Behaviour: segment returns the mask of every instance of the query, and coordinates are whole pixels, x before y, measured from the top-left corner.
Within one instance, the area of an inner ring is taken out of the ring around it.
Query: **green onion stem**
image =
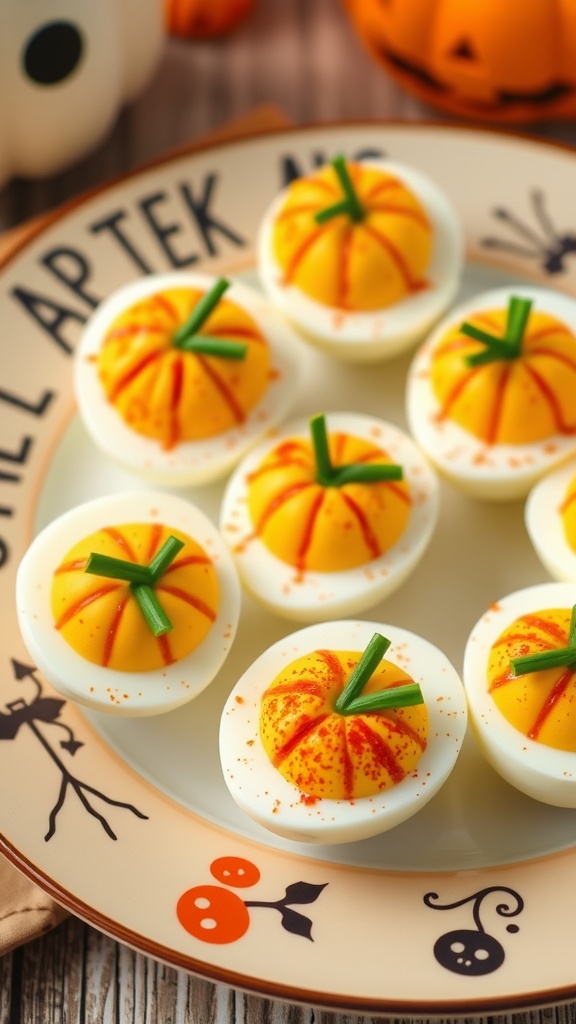
[[[317,482],[324,486],[330,486],[332,482],[334,472],[330,458],[326,423],[324,414],[320,414],[313,417],[309,422],[312,443],[316,465]]]
[[[403,469],[399,465],[387,463],[351,463],[336,467],[332,463],[330,458],[328,438],[324,414],[317,414],[309,422],[312,444],[316,466],[316,480],[322,487],[339,487],[352,483],[370,483],[403,479]]]
[[[132,592],[149,627],[155,637],[163,635],[170,631],[173,627],[171,622],[161,605],[152,587],[147,584],[131,584]]]
[[[368,681],[380,663],[390,644],[390,640],[375,632],[350,676],[342,692],[335,702],[335,710],[342,714],[347,713],[349,704],[359,696]]]
[[[465,360],[468,366],[477,367],[498,360],[513,360],[519,357],[521,353],[524,336],[532,305],[532,300],[512,295],[508,304],[506,325],[503,337],[499,337],[466,322],[460,326],[461,333],[483,343],[487,347],[483,350],[466,356]]]
[[[572,608],[568,637],[568,645],[564,647],[530,654],[513,659],[510,662],[513,674],[517,676],[563,666],[576,667],[576,603]]]
[[[352,463],[335,469],[332,482],[332,486],[342,486],[349,483],[367,483],[385,481],[397,481],[403,479],[403,470],[400,465],[392,464],[369,464]]]
[[[341,154],[333,159],[332,164],[337,175],[344,194],[344,199],[320,211],[315,216],[316,222],[320,224],[340,214],[347,214],[355,223],[363,220],[365,213],[364,209],[359,199],[347,169],[345,159]]]
[[[182,350],[224,358],[240,360],[245,359],[249,346],[245,343],[201,334],[187,337],[181,342],[179,346]]]
[[[412,683],[401,686],[394,686],[372,693],[359,696],[350,702],[345,709],[345,714],[362,714],[368,712],[416,705],[424,703],[423,697],[420,685],[416,683]]]
[[[181,347],[184,340],[189,337],[198,333],[198,332],[214,309],[225,291],[229,288],[230,282],[224,278],[218,279],[210,290],[204,294],[193,310],[189,318],[174,334],[172,340],[173,344],[177,347]]]
[[[170,535],[147,566],[152,578],[153,585],[167,569],[178,553],[184,546],[184,541],[178,539],[172,535]]]
[[[533,654],[522,656],[511,660],[512,671],[515,676],[541,671],[552,668],[566,666],[570,666],[576,662],[576,645],[571,645],[563,648],[544,651]]]
[[[150,567],[97,553],[92,553],[89,557],[84,571],[90,574],[122,580],[126,582],[138,584],[149,584],[151,580]]]
[[[128,582],[149,628],[156,637],[165,634],[173,628],[170,620],[164,611],[153,589],[154,586],[173,561],[178,552],[184,547],[184,541],[170,535],[147,566],[97,553],[90,553],[84,572]]]

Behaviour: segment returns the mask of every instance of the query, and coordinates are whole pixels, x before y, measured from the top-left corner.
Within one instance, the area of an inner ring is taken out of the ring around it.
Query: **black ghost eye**
[[[83,50],[83,41],[81,33],[76,26],[68,22],[55,21],[43,25],[26,42],[23,54],[23,63],[26,74],[33,81],[42,85],[52,85],[61,82],[72,73],[80,61]]]
[[[476,60],[477,56],[471,41],[469,39],[463,38],[457,44],[450,52],[450,56],[461,60],[472,61]]]

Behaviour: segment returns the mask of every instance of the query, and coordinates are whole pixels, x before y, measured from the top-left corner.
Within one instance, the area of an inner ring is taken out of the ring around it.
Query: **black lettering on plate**
[[[178,255],[170,241],[171,237],[183,233],[183,224],[176,222],[162,223],[160,216],[155,209],[169,198],[166,192],[159,192],[143,199],[139,204],[146,219],[168,260],[171,266],[175,268],[181,268],[192,264],[198,261],[199,257],[198,253],[191,253],[187,255]]]
[[[306,169],[294,155],[286,155],[281,158],[281,187],[286,187],[293,181],[309,173],[327,163],[335,154],[331,158],[323,151],[313,151]],[[366,147],[359,150],[350,156],[350,159],[357,161],[385,158],[385,153],[379,149]]]
[[[42,416],[55,396],[55,392],[49,390],[45,390],[37,402],[33,403],[28,400],[9,392],[0,389],[0,400],[16,407],[23,411],[38,417]]]
[[[153,269],[146,261],[125,231],[122,223],[127,217],[127,210],[118,210],[90,226],[90,231],[95,235],[105,232],[109,232],[114,241],[118,243],[122,251],[127,255],[140,271],[147,275],[153,273]]]
[[[15,286],[12,290],[12,296],[21,304],[24,309],[66,354],[72,354],[73,347],[64,335],[64,330],[71,320],[82,325],[86,322],[86,316],[45,296],[21,286]]]
[[[87,291],[85,287],[91,276],[91,269],[87,257],[76,249],[62,246],[48,251],[42,258],[42,262],[58,279],[91,308],[95,308],[100,303],[100,298]]]
[[[217,181],[217,175],[212,173],[205,176],[202,194],[198,196],[194,194],[190,185],[185,182],[180,185],[180,191],[195,222],[209,255],[216,255],[218,250],[213,236],[217,234],[221,235],[238,247],[244,247],[248,243],[234,229],[215,216],[210,208],[214,198],[214,192]]]
[[[24,465],[28,458],[33,438],[28,435],[23,438],[19,450],[15,452],[7,451],[0,448],[0,461],[7,461],[14,464],[20,465]],[[19,482],[21,478],[19,474],[11,472],[4,471],[0,468],[0,480],[15,482]]]

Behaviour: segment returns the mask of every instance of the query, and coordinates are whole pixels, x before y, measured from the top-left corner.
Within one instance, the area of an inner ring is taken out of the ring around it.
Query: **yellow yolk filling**
[[[430,262],[434,231],[422,204],[403,183],[391,174],[356,163],[346,165],[364,214],[362,220],[355,222],[346,214],[339,214],[320,224],[315,219],[316,214],[342,200],[343,191],[335,170],[331,165],[308,177],[296,180],[289,188],[287,197],[274,222],[272,247],[275,260],[282,270],[285,284],[295,286],[322,305],[350,311],[370,311],[387,308],[427,286],[425,274]]]
[[[576,477],[574,477],[571,482],[568,488],[563,502],[560,511],[566,542],[572,551],[576,551]]]
[[[208,439],[240,425],[262,397],[270,381],[270,352],[265,339],[253,319],[235,303],[221,299],[198,333],[247,345],[246,357],[240,360],[191,352],[174,346],[172,340],[175,333],[187,320],[205,293],[199,290],[179,288],[158,293],[127,307],[112,323],[106,332],[98,358],[98,373],[104,392],[126,424],[138,434],[157,440],[164,449],[172,449],[179,443]]]
[[[498,708],[510,724],[528,738],[550,747],[571,752],[576,751],[576,671],[568,666],[548,669],[515,677],[510,666],[511,659],[538,652],[563,647],[568,644],[571,609],[548,609],[526,614],[512,623],[499,637],[491,649],[488,667],[488,688]]]
[[[538,442],[557,434],[570,433],[576,431],[576,339],[567,326],[554,317],[542,312],[532,311],[527,325],[520,356],[513,360],[503,359],[471,368],[466,362],[466,357],[485,350],[483,344],[460,333],[460,324],[446,333],[432,354],[431,385],[440,406],[439,420],[450,418],[468,432],[484,442],[516,445]],[[491,309],[470,316],[466,322],[500,338],[504,334],[507,312],[503,309]]]
[[[341,487],[324,487],[316,482],[316,467],[311,441],[296,437],[274,447],[250,476],[248,487],[248,507],[255,534],[276,557],[301,571],[338,572],[366,564],[391,548],[401,537],[408,523],[411,505],[409,488],[405,481],[388,481],[348,484]],[[371,443],[347,434],[333,434],[328,437],[331,462],[334,467],[355,462],[372,463],[388,463],[392,461],[383,450]]]
[[[104,528],[83,539],[69,550],[54,573],[51,595],[51,607],[56,627],[70,646],[87,661],[121,671],[142,672],[161,668],[185,657],[201,644],[213,624],[218,609],[219,591],[217,576],[211,560],[201,545],[187,535],[163,525],[131,523]],[[85,573],[84,569],[90,554],[94,552],[144,565],[148,564],[171,534],[185,543],[153,589],[174,628],[156,639],[148,626],[128,582]]]
[[[299,789],[304,797],[343,800],[359,799],[390,789],[415,771],[427,743],[429,724],[428,712],[424,704],[361,714],[341,715],[334,710],[334,705],[361,656],[361,652],[317,650],[294,661],[279,673],[263,695],[260,710],[260,737],[267,755],[282,776]],[[383,660],[364,688],[363,693],[412,683],[413,679],[391,662]]]

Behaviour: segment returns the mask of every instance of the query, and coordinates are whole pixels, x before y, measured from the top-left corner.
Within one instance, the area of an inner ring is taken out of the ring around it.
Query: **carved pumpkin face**
[[[351,18],[373,56],[404,86],[426,102],[461,116],[507,122],[526,122],[548,117],[570,117],[576,115],[576,7],[567,0],[536,0],[528,4],[521,0],[484,0],[479,4],[455,0],[344,0]]]

